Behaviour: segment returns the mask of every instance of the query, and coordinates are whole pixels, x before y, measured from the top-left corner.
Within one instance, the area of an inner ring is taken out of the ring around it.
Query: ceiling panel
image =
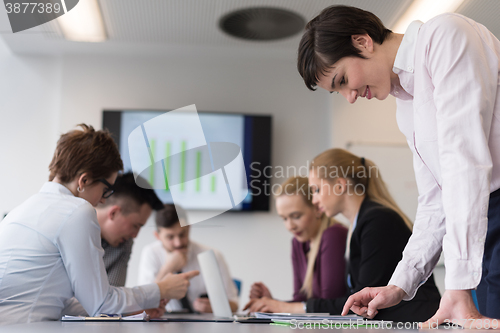
[[[457,11],[457,12],[466,16],[484,25],[498,38],[500,38],[500,0],[466,0]]]
[[[218,28],[220,18],[233,11],[249,7],[266,6],[288,9],[302,15],[307,22],[328,6],[338,4],[352,5],[375,13],[389,29],[411,4],[413,0],[99,0],[109,38],[106,42],[97,44],[72,42],[64,40],[56,20],[24,32],[13,34],[8,32],[9,26],[6,14],[0,16],[0,28],[3,32],[2,35],[8,46],[15,52],[25,54],[97,53],[104,50],[109,53],[122,53],[139,49],[143,53],[162,52],[167,49],[179,46],[186,47],[207,48],[226,50],[235,49],[256,54],[264,54],[274,52],[295,53],[300,39],[300,34],[280,41],[245,41],[227,35]],[[500,36],[500,0],[466,0],[457,11],[487,26],[496,36]]]
[[[218,24],[220,18],[232,11],[248,7],[267,6],[289,9],[301,15],[308,21],[314,17],[323,9],[328,6],[338,4],[345,4],[355,6],[376,13],[387,26],[392,25],[398,16],[406,10],[412,0],[316,0],[312,1],[298,0],[139,0],[99,0],[109,39],[103,44],[135,44],[210,46],[216,47],[220,46],[244,48],[296,50],[301,34],[279,41],[245,41],[227,35],[219,29]],[[15,51],[26,53],[30,53],[30,49],[34,52],[67,52],[76,43],[65,41],[56,21],[52,21],[32,31],[31,35],[20,38],[18,34],[3,35],[9,46]],[[81,46],[74,46],[75,50],[81,49]],[[49,41],[46,45],[44,51],[44,40]]]
[[[161,43],[225,45],[260,44],[295,48],[300,35],[277,42],[253,42],[243,41],[226,35],[218,27],[219,19],[230,12],[249,7],[268,6],[288,9],[300,14],[308,21],[320,12],[323,8],[335,4],[348,4],[376,12],[386,23],[392,23],[394,17],[404,10],[411,1],[391,0],[378,1],[368,0],[339,1],[323,0],[310,1],[298,0],[268,0],[264,1],[234,0],[178,0],[174,1],[156,0],[141,1],[133,0],[101,0],[102,10],[111,39],[117,41],[123,41]]]

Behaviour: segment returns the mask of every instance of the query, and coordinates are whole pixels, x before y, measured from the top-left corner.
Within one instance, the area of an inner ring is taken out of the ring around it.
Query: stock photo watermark
[[[344,321],[340,321],[324,319],[320,321],[309,321],[295,320],[295,319],[286,324],[292,329],[306,330],[323,329],[357,329],[361,328],[384,329],[392,329],[395,323],[388,321],[368,321],[361,319],[349,319]],[[406,323],[409,324],[416,324],[416,328],[418,329],[418,323]]]
[[[35,27],[55,19],[65,14],[74,8],[78,4],[79,0],[40,0],[34,1],[12,0],[4,0],[5,9],[7,13],[13,34],[15,33]]]
[[[351,319],[343,321],[337,321],[324,319],[320,321],[312,321],[292,320],[284,325],[288,326],[292,329],[306,330],[325,329],[398,329],[420,329],[421,322],[407,322],[377,321],[371,321],[360,319],[355,320]],[[464,319],[460,320],[456,319],[452,320],[446,319],[440,326],[437,320],[427,322],[428,326],[428,329],[461,329],[465,328],[470,329],[499,329],[499,324],[497,319]]]
[[[253,171],[250,176],[249,186],[252,194],[257,195],[275,196],[278,194],[290,195],[299,193],[309,198],[313,195],[313,191],[297,180],[295,184],[289,183],[283,187],[281,184],[284,180],[294,177],[308,177],[311,168],[320,179],[319,192],[325,195],[335,194],[336,195],[341,195],[345,193],[348,195],[365,195],[367,188],[366,183],[369,178],[379,177],[379,170],[377,166],[371,166],[367,167],[350,165],[344,167],[340,166],[314,166],[311,161],[307,161],[305,165],[299,167],[291,166],[284,167],[280,166],[271,167],[267,166],[260,168],[260,162],[254,162],[250,164],[250,169]],[[352,184],[345,190],[338,187],[331,181],[340,178],[355,180],[364,180],[364,182],[359,182]],[[271,184],[271,179],[275,180],[275,184]]]

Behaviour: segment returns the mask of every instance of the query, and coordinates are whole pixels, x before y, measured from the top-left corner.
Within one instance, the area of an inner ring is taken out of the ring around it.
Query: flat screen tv
[[[208,146],[212,142],[228,142],[240,146],[246,176],[241,172],[242,183],[246,182],[248,193],[242,202],[232,206],[231,211],[269,211],[270,172],[265,172],[271,165],[272,116],[219,112],[208,112],[200,111],[198,115]],[[103,127],[111,132],[119,148],[123,161],[125,171],[132,171],[132,165],[129,152],[129,136],[134,130],[151,119],[169,112],[168,110],[141,110],[103,110]],[[176,203],[189,210],[217,210],[221,208],[217,206],[218,199],[229,189],[225,173],[223,177],[212,175],[209,179],[186,184],[182,189],[183,193],[181,202],[176,198]],[[190,147],[190,137],[181,128],[167,131],[157,130],[149,139],[149,151],[153,156],[156,152],[175,151],[188,151]],[[186,154],[170,162],[168,173],[188,178],[192,172],[191,179],[195,179],[194,173],[199,172],[202,164],[208,162],[209,155],[197,151],[195,155]],[[165,188],[155,190],[160,199],[165,203],[173,203],[172,194],[167,184]],[[161,175],[161,170],[150,170],[146,173],[141,175],[151,184],[158,182]]]

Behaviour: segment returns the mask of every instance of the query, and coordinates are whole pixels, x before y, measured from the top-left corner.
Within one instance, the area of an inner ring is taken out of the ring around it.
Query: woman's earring
[[[80,188],[78,185],[77,190],[80,194],[81,193],[84,192],[84,188],[80,190]]]

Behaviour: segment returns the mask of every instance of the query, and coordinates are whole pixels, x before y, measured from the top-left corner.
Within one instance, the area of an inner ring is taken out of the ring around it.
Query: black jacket
[[[411,235],[411,232],[399,214],[388,208],[365,198],[359,210],[356,226],[352,234],[350,245],[349,263],[347,269],[347,278],[350,282],[349,294],[342,298],[330,299],[308,299],[307,304],[307,312],[327,312],[333,315],[339,315],[349,295],[357,292],[366,287],[386,286],[390,279],[398,263],[402,258],[402,253]],[[419,288],[414,298],[410,301],[404,301],[393,307],[379,310],[374,319],[379,320],[390,320],[398,322],[409,322],[424,321],[432,317],[439,307],[440,295],[432,276]]]

